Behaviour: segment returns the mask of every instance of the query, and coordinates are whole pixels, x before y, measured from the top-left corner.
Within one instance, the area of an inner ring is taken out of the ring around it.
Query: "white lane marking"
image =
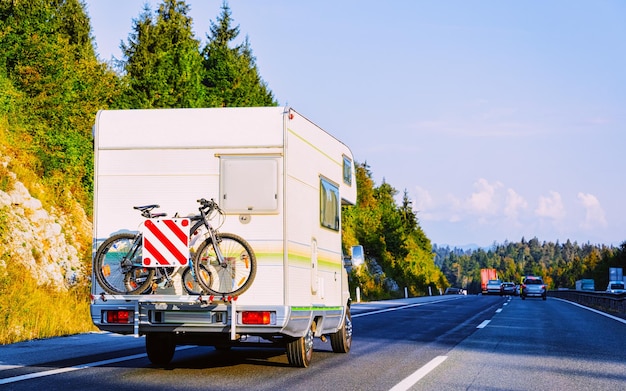
[[[27,380],[64,373],[88,368],[100,366],[126,361],[147,357],[147,354],[139,354],[128,356],[105,360],[85,364],[77,366],[61,368],[45,371],[16,376],[2,379],[0,379],[0,385],[5,384],[14,383],[20,381]],[[195,346],[181,346],[176,349],[176,351],[197,347]]]
[[[447,356],[437,356],[428,363],[400,382],[390,389],[390,391],[403,391],[407,390],[415,384],[426,375],[447,359]]]
[[[503,309],[501,308],[498,309],[494,312],[498,313],[502,312]]]
[[[491,320],[486,320],[484,321],[475,328],[481,329],[485,327],[489,324]]]
[[[554,299],[562,301],[579,307],[596,313],[612,319],[622,323],[626,324],[626,320],[606,313],[577,303],[563,299],[554,297],[556,298],[551,299]]]
[[[25,366],[23,365],[0,365],[0,371],[12,369],[21,368]]]
[[[387,312],[401,310],[408,308],[427,305],[432,304],[438,303],[446,301],[453,300],[454,299],[442,299],[433,301],[410,304],[398,307],[383,309],[375,311],[368,312],[366,313],[352,314],[352,318],[364,316],[377,314]]]

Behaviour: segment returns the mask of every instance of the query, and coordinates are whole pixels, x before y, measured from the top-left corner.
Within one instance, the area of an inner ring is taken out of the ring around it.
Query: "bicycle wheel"
[[[250,245],[242,238],[234,234],[222,233],[219,237],[219,250],[225,259],[221,263],[216,255],[213,239],[209,238],[202,243],[195,254],[193,263],[197,281],[202,288],[210,294],[222,296],[237,296],[245,292],[250,286],[255,278],[257,265],[255,255]]]
[[[101,244],[96,253],[93,266],[97,280],[101,287],[109,294],[140,294],[145,291],[151,284],[155,272],[153,268],[145,268],[141,266],[141,236],[129,233],[122,233],[110,237]]]
[[[192,269],[192,267],[186,267],[182,274],[182,279],[184,288],[189,295],[200,295],[204,293],[202,288],[195,277],[195,270]],[[210,281],[211,277],[210,274],[203,264],[201,267],[201,272],[205,279],[205,280],[209,281],[209,285],[211,285]]]

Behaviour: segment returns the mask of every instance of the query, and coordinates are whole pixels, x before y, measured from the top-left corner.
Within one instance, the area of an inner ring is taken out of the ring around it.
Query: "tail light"
[[[272,311],[243,311],[241,314],[242,317],[241,320],[243,324],[252,324],[267,325],[272,323]]]
[[[131,323],[134,316],[134,311],[124,310],[108,310],[103,312],[103,317],[106,321],[106,323],[121,324],[127,324]]]

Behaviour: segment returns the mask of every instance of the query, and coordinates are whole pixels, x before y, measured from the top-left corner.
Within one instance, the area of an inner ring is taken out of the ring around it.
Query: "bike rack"
[[[233,341],[237,339],[236,328],[237,317],[236,306],[236,298],[234,298],[231,302],[231,331],[230,335],[231,337],[231,341]]]

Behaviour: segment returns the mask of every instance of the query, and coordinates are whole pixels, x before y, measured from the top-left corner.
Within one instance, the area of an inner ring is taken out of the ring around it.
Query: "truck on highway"
[[[487,294],[488,292],[487,285],[490,280],[496,280],[498,279],[497,272],[495,269],[489,268],[484,268],[480,270],[481,274],[481,290],[483,294]]]
[[[610,267],[609,270],[609,281],[624,281],[623,270],[623,268],[619,267]]]
[[[595,291],[595,283],[593,279],[582,279],[576,281],[576,290],[581,291]]]
[[[157,203],[168,216],[198,213],[197,200],[214,198],[227,216],[218,231],[238,235],[249,243],[256,257],[256,276],[248,289],[236,297],[215,297],[207,294],[191,295],[181,288],[180,279],[140,294],[109,294],[93,277],[91,311],[92,321],[99,329],[115,333],[144,336],[149,360],[163,366],[171,361],[177,345],[191,344],[213,346],[218,349],[249,345],[284,348],[290,365],[306,368],[311,361],[314,338],[329,341],[334,352],[347,353],[350,349],[353,332],[350,311],[350,296],[341,235],[341,212],[343,206],[355,204],[357,195],[354,160],[351,150],[344,144],[290,107],[257,107],[249,108],[154,109],[146,110],[106,110],[97,113],[94,129],[95,173],[93,232],[94,253],[102,242],[114,233],[122,231],[136,232],[144,220],[132,207]],[[185,266],[176,269],[180,273]]]

